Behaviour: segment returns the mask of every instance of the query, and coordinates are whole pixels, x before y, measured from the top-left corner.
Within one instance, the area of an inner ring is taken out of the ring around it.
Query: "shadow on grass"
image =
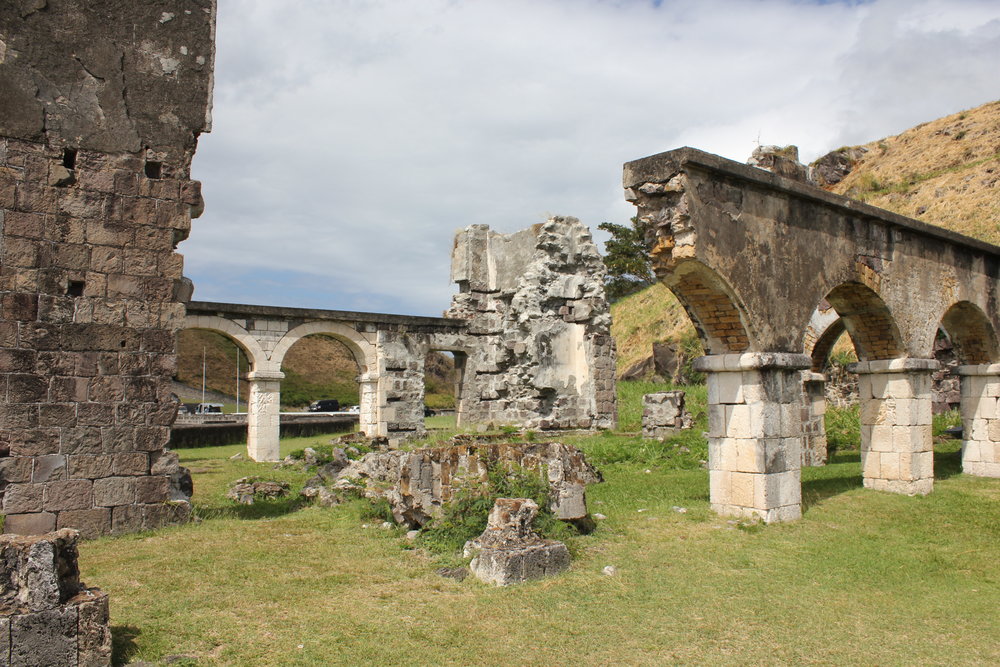
[[[852,466],[839,475],[821,477],[802,482],[802,508],[805,512],[811,507],[829,498],[851,490],[863,487],[863,481],[859,470]],[[860,452],[856,450],[837,450],[830,454],[827,463],[827,467],[845,464],[852,464],[856,465],[860,463]]]
[[[132,656],[136,654],[138,648],[134,640],[141,632],[137,627],[124,625],[126,626],[111,626],[112,642],[112,665],[118,666],[128,664]]]
[[[960,443],[957,447],[953,442],[947,442],[942,446],[935,442],[934,463],[934,475],[935,479],[943,480],[958,475],[962,473],[961,449]]]
[[[310,504],[312,501],[295,494],[282,499],[270,500],[257,500],[251,505],[241,505],[235,504],[223,506],[194,506],[194,514],[201,519],[228,519],[255,520],[269,518],[274,518],[290,514]]]

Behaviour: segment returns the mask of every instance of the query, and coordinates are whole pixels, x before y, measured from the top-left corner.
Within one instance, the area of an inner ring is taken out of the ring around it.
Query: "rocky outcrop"
[[[474,225],[456,234],[452,260],[452,278],[460,288],[445,316],[469,320],[469,334],[476,342],[465,369],[471,389],[465,392],[462,409],[467,422],[519,425],[530,429],[611,428],[615,423],[615,354],[610,332],[610,312],[604,290],[605,267],[588,229],[573,217],[556,217],[512,235],[497,234],[484,225]]]
[[[111,659],[108,596],[97,588],[88,588],[80,582],[77,560],[77,531],[64,529],[44,536],[27,537],[12,535],[0,535],[0,665],[49,665],[63,667],[110,665]]]
[[[532,530],[531,525],[538,513],[538,505],[530,499],[499,498],[490,512],[486,529],[479,537],[466,543],[464,553],[466,557],[474,555],[469,566],[470,571],[482,581],[500,586],[504,586],[557,574],[569,568],[570,556],[566,545],[557,541],[543,539]]]
[[[763,169],[784,177],[803,182],[809,182],[809,168],[798,161],[798,147],[793,145],[783,146],[766,145],[756,147],[747,162],[748,165]]]
[[[855,167],[868,151],[866,147],[844,147],[826,154],[809,165],[810,179],[820,187],[829,188],[841,182]]]
[[[498,466],[510,469],[516,466],[543,475],[549,485],[550,509],[558,519],[575,522],[586,522],[588,515],[585,492],[587,484],[603,481],[600,473],[587,463],[582,453],[574,447],[560,443],[499,443],[495,444],[473,444],[405,451],[372,452],[342,469],[331,484],[322,480],[309,484],[304,494],[331,502],[340,494],[355,493],[374,500],[383,499],[388,501],[397,522],[413,527],[423,526],[440,513],[442,505],[450,501],[458,491],[471,485],[489,485],[489,471]]]

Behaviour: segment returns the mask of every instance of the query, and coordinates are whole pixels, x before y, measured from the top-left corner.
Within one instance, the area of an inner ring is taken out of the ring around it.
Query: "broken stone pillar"
[[[859,375],[861,439],[861,453],[864,487],[910,495],[931,493],[933,486],[932,398],[932,373],[940,367],[934,359],[900,358],[896,359],[857,362],[848,366],[848,370]]]
[[[411,337],[400,335],[395,332],[379,331],[377,340],[379,376],[378,392],[379,428],[378,435],[388,438],[390,447],[397,447],[408,439],[421,437],[426,434],[424,422],[424,393],[425,389],[424,362],[426,354]]]
[[[471,423],[515,425],[533,429],[613,428],[616,422],[615,393],[615,350],[610,334],[610,312],[603,286],[605,267],[588,229],[573,217],[555,217],[512,235],[497,234],[484,225],[472,225],[456,235],[452,259],[452,278],[460,288],[445,316],[468,320],[473,349],[467,360],[462,417]]]
[[[668,391],[643,395],[642,437],[646,439],[661,439],[678,435],[682,430],[691,428],[692,422],[691,415],[685,410],[685,391]]]
[[[482,535],[466,544],[465,553],[476,553],[469,566],[472,573],[482,581],[500,586],[504,586],[557,574],[569,568],[570,557],[567,547],[561,542],[543,539],[532,530],[531,525],[538,512],[538,506],[533,500],[527,499],[498,498],[489,514],[487,526]]]
[[[247,445],[249,457],[255,461],[280,461],[280,384],[285,375],[281,371],[251,371],[247,376],[250,383],[250,393],[248,403],[248,416]]]
[[[198,136],[210,128],[215,9],[213,1],[114,2],[107,0],[50,0],[46,2],[0,2],[0,385],[0,510],[5,516],[3,531],[38,534],[65,527],[78,528],[86,537],[124,530],[145,530],[188,515],[179,505],[170,506],[169,475],[152,473],[152,464],[165,450],[178,406],[171,396],[171,379],[176,370],[176,333],[183,325],[189,284],[182,279],[183,259],[175,250],[203,208],[199,183],[189,177]]]
[[[767,523],[798,519],[801,515],[801,491],[800,474],[802,442],[801,406],[801,370],[811,366],[811,359],[805,355],[782,353],[745,353],[706,356],[695,360],[695,369],[706,373],[708,390],[710,499],[712,509],[722,515],[762,519]]]
[[[96,588],[86,588],[79,580],[77,545],[78,532],[64,529],[44,536],[25,537],[14,535],[0,535],[0,665],[23,666],[36,665],[65,667],[111,665],[111,636],[107,595]]]
[[[825,430],[826,397],[825,392],[825,378],[823,374],[810,371],[802,371],[802,424],[803,432],[802,467],[826,465],[828,454],[827,440]]]
[[[371,437],[376,437],[385,434],[379,431],[378,408],[378,373],[367,372],[358,377],[359,389],[359,431]]]
[[[956,370],[961,378],[961,410],[963,426],[962,469],[965,474],[987,477],[1000,477],[1000,409],[998,409],[998,397],[1000,397],[1000,364],[962,365]]]

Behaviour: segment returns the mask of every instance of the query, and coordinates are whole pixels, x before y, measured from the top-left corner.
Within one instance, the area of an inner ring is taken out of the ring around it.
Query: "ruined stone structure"
[[[459,426],[466,423],[465,397],[467,393],[462,380],[464,367],[473,341],[468,338],[464,322],[450,319],[326,310],[197,302],[187,304],[186,327],[211,330],[228,336],[244,350],[252,366],[248,376],[251,386],[248,408],[248,454],[255,461],[275,461],[279,460],[279,448],[281,363],[289,349],[305,336],[319,334],[337,338],[353,353],[359,369],[360,399],[360,430],[370,436],[387,438],[394,445],[409,437],[424,436],[424,363],[429,351],[449,351],[454,353],[459,376],[456,395]]]
[[[642,437],[646,439],[662,439],[677,435],[681,430],[692,428],[692,418],[685,408],[685,391],[671,391],[647,394],[643,396]]]
[[[182,275],[182,257],[174,251],[202,207],[199,184],[188,177],[198,135],[209,129],[215,8],[213,0],[168,0],[128,3],[107,0],[0,3],[0,326],[0,489],[5,532],[36,534],[71,525],[88,536],[153,527],[186,517],[187,503],[170,504],[169,477],[159,466],[176,408],[169,394],[175,363],[175,331],[183,325],[184,309],[176,294]]]
[[[467,320],[469,334],[476,340],[467,367],[469,389],[463,409],[470,423],[516,424],[534,429],[611,428],[616,424],[614,343],[610,336],[610,314],[603,287],[604,265],[586,227],[574,218],[557,217],[512,235],[499,234],[482,225],[473,225],[457,234],[452,259],[452,278],[460,288],[445,316]]]
[[[708,355],[695,364],[708,374],[711,503],[716,512],[774,521],[801,516],[800,467],[804,456],[802,370],[811,369],[821,342],[810,325],[817,310],[832,310],[852,339],[860,361],[852,370],[861,374],[863,476],[865,487],[912,494],[931,492],[933,481],[930,375],[938,366],[933,357],[937,329],[946,331],[962,364],[962,410],[968,426],[963,455],[963,468],[968,474],[996,475],[997,454],[995,397],[998,350],[996,332],[1000,319],[997,296],[1000,248],[826,192],[798,181],[687,148],[626,163],[624,173],[626,196],[653,230],[648,241],[656,275],[676,294],[694,322]]]
[[[543,539],[532,530],[532,523],[537,515],[539,507],[532,499],[516,498],[498,498],[489,514],[487,526],[480,536],[466,543],[464,550],[465,556],[474,555],[469,566],[472,573],[482,581],[500,586],[504,586],[557,574],[569,568],[570,556],[568,549],[562,542]]]
[[[76,531],[65,529],[43,536],[26,537],[7,535],[0,536],[0,664],[14,667],[39,665],[67,667],[87,667],[111,664],[111,636],[107,595],[96,588],[87,588],[80,582],[76,544],[78,535]]]

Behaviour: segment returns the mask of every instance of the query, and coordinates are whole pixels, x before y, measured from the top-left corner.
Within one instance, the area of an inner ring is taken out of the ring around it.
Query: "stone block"
[[[37,512],[35,513],[13,514],[6,514],[3,529],[5,533],[23,535],[37,535],[47,533],[56,529],[56,515],[48,512]]]
[[[477,553],[470,563],[470,569],[475,576],[485,582],[503,586],[557,574],[569,568],[570,560],[569,551],[563,543],[550,540],[542,540],[530,527],[538,511],[538,506],[530,499],[499,498],[490,512],[486,529],[480,537],[466,545],[467,552]]]
[[[132,505],[122,505],[111,508],[112,516],[112,533],[116,535],[140,531],[144,529],[144,518],[142,506]]]
[[[107,477],[109,478],[98,479],[93,482],[93,504],[102,507],[111,507],[136,503],[136,480],[132,477]]]
[[[31,482],[37,484],[50,481],[60,480],[66,478],[66,457],[62,455],[49,455],[34,458]]]
[[[3,494],[3,514],[9,514],[31,513],[42,511],[44,503],[44,488],[40,485],[22,483],[8,485]]]
[[[10,637],[11,650],[10,655],[10,667],[53,667],[59,665],[77,665],[77,629],[78,615],[75,607],[64,607],[11,616]]]
[[[112,467],[114,475],[134,475],[136,476],[149,474],[149,455],[144,452],[126,452],[113,454],[113,460]]]
[[[74,601],[78,610],[77,643],[79,667],[97,667],[111,664],[112,650],[112,636],[110,628],[109,599],[106,593],[95,588],[82,591]]]
[[[144,476],[134,478],[135,484],[135,502],[144,504],[164,502],[169,499],[170,492],[169,487],[169,479],[165,476]]]
[[[107,508],[96,508],[87,510],[67,510],[59,513],[56,524],[56,529],[72,528],[78,531],[81,538],[90,539],[111,533],[111,510]]]
[[[30,482],[32,473],[34,458],[30,457],[5,457],[0,459],[0,488],[5,488],[10,485]]]
[[[68,476],[72,479],[94,479],[112,476],[112,455],[107,454],[95,455],[80,455],[71,455],[67,457],[68,466]]]
[[[68,480],[48,483],[44,485],[44,510],[51,511],[90,509],[93,505],[93,483],[89,480]]]

